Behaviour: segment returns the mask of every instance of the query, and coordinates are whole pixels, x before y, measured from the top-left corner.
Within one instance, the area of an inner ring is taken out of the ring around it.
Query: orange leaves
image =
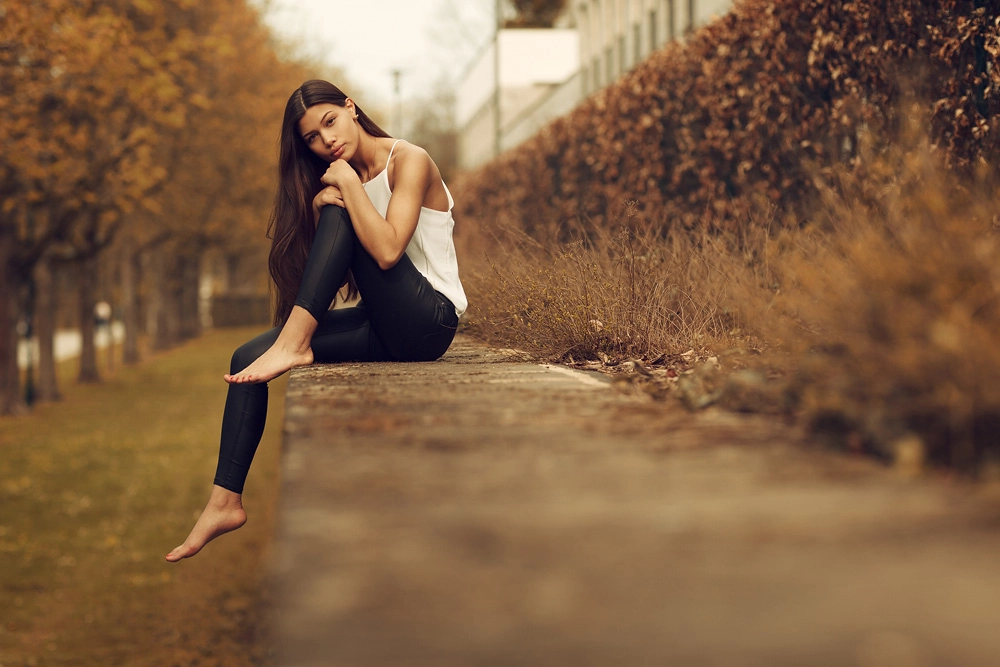
[[[207,110],[211,108],[212,104],[209,98],[205,95],[201,93],[194,93],[188,98],[188,102],[193,106],[201,110]]]
[[[156,5],[157,3],[152,0],[132,0],[131,4],[135,9],[144,14],[151,15],[156,11]]]

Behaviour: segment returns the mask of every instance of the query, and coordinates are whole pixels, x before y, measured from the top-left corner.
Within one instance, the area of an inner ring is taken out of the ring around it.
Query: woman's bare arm
[[[436,172],[433,162],[423,149],[409,144],[402,144],[394,156],[392,193],[385,219],[381,216],[372,204],[357,174],[346,162],[339,160],[333,162],[323,178],[323,182],[338,188],[353,223],[355,231],[361,244],[376,261],[383,270],[390,268],[399,261],[415,231],[420,212]]]

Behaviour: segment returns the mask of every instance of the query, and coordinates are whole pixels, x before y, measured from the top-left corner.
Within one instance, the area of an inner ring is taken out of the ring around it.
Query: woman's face
[[[298,123],[299,134],[309,149],[326,162],[332,162],[338,159],[350,160],[358,150],[359,126],[355,120],[355,111],[353,102],[348,98],[345,106],[341,107],[331,103],[322,103],[309,107]]]

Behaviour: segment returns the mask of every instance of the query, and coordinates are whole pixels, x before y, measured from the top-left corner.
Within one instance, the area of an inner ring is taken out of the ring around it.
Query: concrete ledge
[[[930,480],[905,481],[867,460],[848,459],[804,446],[796,433],[773,421],[715,413],[699,415],[619,392],[600,378],[547,368],[460,338],[442,361],[423,364],[347,364],[296,369],[288,385],[282,487],[273,565],[273,624],[277,663],[282,666],[707,665],[987,665],[1000,654],[1000,544],[994,503],[979,502],[970,490]]]

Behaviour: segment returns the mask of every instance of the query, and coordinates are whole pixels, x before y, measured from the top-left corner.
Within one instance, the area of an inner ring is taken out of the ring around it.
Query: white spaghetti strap
[[[390,160],[396,146],[400,141],[403,141],[401,139],[397,139],[394,143],[390,150],[389,156],[388,156],[385,169],[387,170],[389,163]]]

